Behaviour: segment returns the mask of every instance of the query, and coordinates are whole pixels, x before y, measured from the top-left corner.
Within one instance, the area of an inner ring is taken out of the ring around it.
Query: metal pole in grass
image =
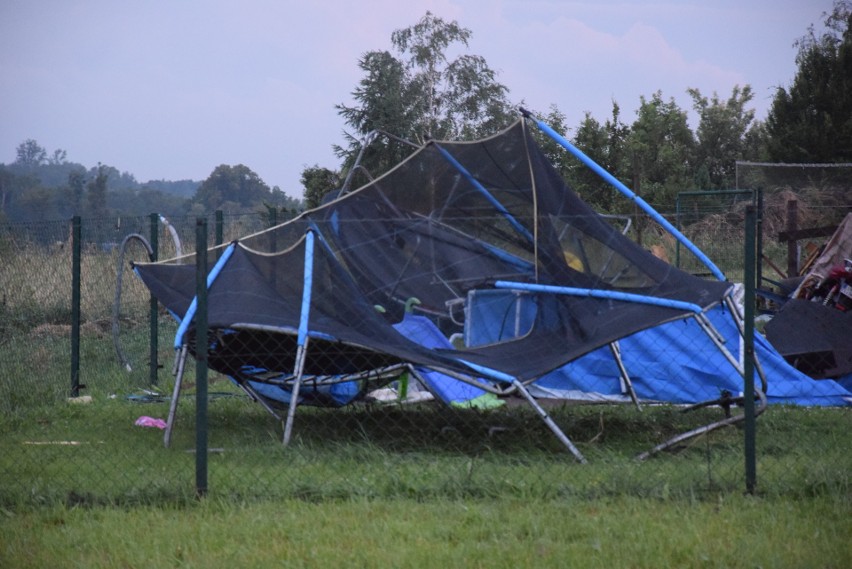
[[[744,430],[745,476],[747,493],[753,494],[756,487],[756,449],[755,442],[756,428],[754,394],[754,371],[755,367],[754,336],[755,289],[756,265],[756,208],[752,204],[746,208],[745,226],[744,309],[744,411],[745,417]]]
[[[208,474],[207,470],[208,447],[207,400],[208,393],[207,360],[207,342],[208,326],[207,309],[207,218],[198,217],[196,228],[196,289],[197,309],[195,317],[196,327],[195,346],[196,350],[196,497],[205,497],[208,490]]]
[[[154,295],[150,293],[149,304],[149,380],[150,385],[155,386],[158,382],[158,301]],[[150,260],[155,263],[158,259],[159,214],[155,213],[150,213],[150,235],[149,244],[151,248]]]
[[[81,290],[81,216],[72,216],[72,265],[71,332],[71,384],[70,397],[79,397],[80,384],[79,380],[80,358]]]

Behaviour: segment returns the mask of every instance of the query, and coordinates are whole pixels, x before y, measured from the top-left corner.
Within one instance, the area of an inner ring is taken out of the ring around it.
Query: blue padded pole
[[[288,406],[288,411],[283,430],[282,444],[287,447],[291,437],[296,407],[297,407],[304,366],[306,347],[308,339],[310,307],[312,294],[313,268],[314,262],[314,232],[310,230],[306,232],[305,240],[303,290],[298,333],[297,338],[297,349],[294,374],[295,378]]]
[[[697,304],[681,301],[647,296],[617,291],[579,288],[504,281],[495,281],[495,288],[533,291],[538,292],[605,299],[652,305],[688,311],[699,315],[703,312],[702,308]]]
[[[454,166],[495,208],[498,212],[508,220],[512,226],[528,239],[534,241],[533,235],[521,223],[517,221],[505,207],[477,180],[447,151],[439,145],[435,144],[436,147],[450,164]]]
[[[695,245],[675,227],[644,200],[567,140],[548,125],[541,121],[532,117],[528,111],[521,109],[523,115],[533,120],[539,128],[561,146],[570,152],[599,176],[635,203],[653,219],[662,226],[697,257],[712,273],[718,280],[723,281],[727,280],[721,270]]]
[[[304,278],[303,291],[297,342],[300,347],[305,344],[308,332],[312,286],[313,274],[314,248],[314,235],[313,231],[307,231],[306,236],[304,266]]]
[[[194,297],[186,313],[182,318],[175,336],[174,347],[175,350],[180,350],[183,343],[184,337],[195,315],[197,308],[197,297]],[[207,276],[206,284],[208,291],[216,279],[232,254],[236,245],[232,243],[227,248]]]
[[[515,377],[500,371],[496,370],[462,359],[460,361],[475,371],[481,376],[502,382],[513,384],[516,379]]]

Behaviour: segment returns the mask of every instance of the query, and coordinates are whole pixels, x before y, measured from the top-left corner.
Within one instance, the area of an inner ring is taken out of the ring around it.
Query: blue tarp
[[[692,317],[661,325],[618,340],[622,358],[637,396],[643,400],[687,404],[716,399],[725,391],[737,396],[742,392],[743,378],[717,348]],[[837,381],[812,379],[789,365],[764,337],[755,333],[755,352],[767,378],[769,403],[817,406],[852,405],[852,393]],[[539,396],[574,397],[581,393],[594,398],[608,399],[624,397],[617,365],[609,346],[604,346],[538,379],[531,390]],[[509,291],[477,291],[469,297],[468,324],[465,335],[469,345],[477,345],[522,335],[532,323],[531,313],[535,304]],[[724,339],[727,348],[736,359],[740,353],[740,336],[730,312],[721,306],[708,311],[707,316]],[[754,385],[761,385],[757,376]]]
[[[472,401],[478,398],[485,396],[488,392],[444,374],[424,368],[418,367],[417,371],[431,392],[447,404],[458,404]],[[432,321],[425,317],[406,312],[402,321],[393,325],[397,330],[409,339],[425,347],[441,349],[452,349],[452,345]]]

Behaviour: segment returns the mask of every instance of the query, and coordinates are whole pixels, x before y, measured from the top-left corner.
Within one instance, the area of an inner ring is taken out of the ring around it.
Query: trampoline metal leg
[[[293,422],[298,400],[300,387],[302,379],[307,341],[307,338],[305,343],[298,346],[296,357],[296,375],[288,407],[288,412],[284,426],[282,442],[283,446],[288,446],[291,437]]]
[[[720,352],[728,361],[741,377],[744,375],[743,368],[738,359],[734,357],[723,343],[724,338],[721,335],[703,314],[695,314],[694,318],[701,328]]]
[[[608,344],[618,367],[622,384],[622,392],[626,389],[637,409],[637,410],[642,411],[642,409],[628,373],[622,359],[620,347],[618,341]]]
[[[736,325],[741,339],[745,337],[744,324],[742,315],[739,310],[732,297],[729,295],[725,298],[725,302],[729,309]],[[761,381],[761,389],[763,393],[768,393],[768,385],[766,375],[757,353],[756,349],[753,355],[755,367],[755,369]]]
[[[181,388],[182,382],[188,350],[188,346],[186,344],[182,347],[176,362],[175,382],[171,401],[169,411],[166,428],[164,434],[164,446],[169,449],[174,426]]]
[[[253,401],[258,403],[270,414],[278,421],[282,421],[282,420],[272,407],[267,402],[264,397],[263,397],[256,392],[247,381],[242,381],[237,384],[240,389]]]
[[[515,379],[514,384],[517,389],[527,400],[544,421],[547,426],[566,447],[578,461],[583,464],[588,463],[585,458],[555,422],[528,391],[524,385],[519,380]]]

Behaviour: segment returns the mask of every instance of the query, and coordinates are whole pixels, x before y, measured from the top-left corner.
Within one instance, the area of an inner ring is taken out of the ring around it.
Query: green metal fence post
[[[80,337],[81,315],[81,237],[82,233],[80,216],[73,216],[72,221],[72,264],[71,331],[71,388],[70,393],[71,397],[78,397],[81,386],[79,380],[80,364]]]
[[[158,382],[158,371],[159,367],[158,358],[158,302],[154,295],[150,293],[149,304],[149,378],[150,385],[155,386]],[[150,213],[150,233],[151,261],[158,261],[159,214],[155,213]]]
[[[755,200],[757,204],[756,221],[756,269],[757,273],[755,279],[756,285],[759,289],[763,284],[762,268],[763,262],[763,229],[764,207],[763,190],[759,186],[755,191]]]
[[[195,348],[196,354],[196,497],[205,497],[208,491],[208,433],[207,400],[208,396],[207,357],[207,336],[208,328],[207,309],[207,219],[199,217],[197,221],[196,232],[196,299],[197,299]]]
[[[756,258],[756,208],[751,205],[746,208],[745,226],[744,311],[744,409],[745,416],[744,431],[745,479],[747,493],[754,494],[756,487],[756,426],[754,392],[754,329]]]

